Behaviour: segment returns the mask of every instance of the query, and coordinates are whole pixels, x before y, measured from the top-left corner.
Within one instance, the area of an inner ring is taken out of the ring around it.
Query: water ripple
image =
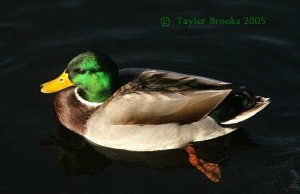
[[[278,37],[276,38],[271,36],[263,35],[251,34],[247,34],[245,35],[241,35],[241,38],[246,39],[248,39],[262,42],[267,44],[271,44],[279,46],[291,46],[291,45],[287,40],[283,40]]]

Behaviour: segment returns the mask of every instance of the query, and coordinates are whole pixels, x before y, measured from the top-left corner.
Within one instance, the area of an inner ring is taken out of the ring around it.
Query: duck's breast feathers
[[[185,124],[197,121],[209,114],[212,110],[218,106],[231,91],[231,89],[227,88],[228,83],[201,77],[187,75],[164,71],[154,70],[150,70],[134,69],[134,71],[127,70],[127,72],[136,72],[136,78],[131,81],[119,89],[108,102],[104,104],[95,112],[93,116],[96,117],[106,118],[112,124],[138,124],[142,125],[149,124],[155,124],[176,123]]]
[[[73,131],[81,135],[83,135],[86,131],[86,123],[92,114],[98,107],[94,106],[90,106],[85,104],[81,101],[78,99],[78,95],[76,95],[76,91],[75,87],[71,87],[65,89],[61,91],[55,96],[54,103],[55,111],[59,120],[64,126]]]

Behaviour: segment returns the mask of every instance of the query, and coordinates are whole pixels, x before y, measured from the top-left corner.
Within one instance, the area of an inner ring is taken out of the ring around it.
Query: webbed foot
[[[189,156],[189,161],[194,167],[202,172],[208,178],[212,181],[215,182],[219,182],[221,177],[221,172],[220,167],[216,164],[207,162],[201,159],[197,158],[195,150],[193,146],[189,145],[184,149],[188,152]]]

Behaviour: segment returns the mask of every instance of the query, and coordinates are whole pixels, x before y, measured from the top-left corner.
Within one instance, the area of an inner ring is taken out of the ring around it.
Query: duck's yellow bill
[[[41,85],[41,92],[44,93],[53,93],[59,91],[63,89],[75,85],[69,80],[68,75],[65,71],[64,71],[59,77],[51,81],[45,83]]]

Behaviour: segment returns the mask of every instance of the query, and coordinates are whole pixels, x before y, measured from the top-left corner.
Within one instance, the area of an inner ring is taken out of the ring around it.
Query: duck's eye
[[[87,71],[80,69],[76,69],[74,70],[76,73],[83,74]]]

